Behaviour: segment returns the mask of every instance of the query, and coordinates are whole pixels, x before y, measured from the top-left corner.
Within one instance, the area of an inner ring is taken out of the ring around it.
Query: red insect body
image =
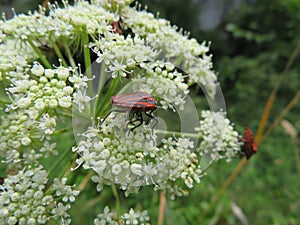
[[[137,93],[129,94],[125,94],[114,96],[111,97],[111,103],[119,108],[120,108],[126,111],[144,111],[142,112],[152,111],[156,110],[157,106],[157,102],[156,102],[155,98],[148,94],[143,92],[139,92]]]
[[[124,94],[113,96],[112,96],[110,100],[112,104],[121,109],[119,110],[113,110],[109,113],[107,115],[102,121],[101,123],[103,123],[108,116],[109,116],[111,112],[128,112],[132,113],[133,117],[129,122],[129,124],[133,125],[134,127],[130,129],[131,131],[138,127],[142,125],[144,119],[143,118],[142,111],[148,118],[148,119],[145,124],[149,124],[149,123],[152,118],[155,122],[155,126],[156,125],[158,121],[157,120],[151,113],[157,109],[157,103],[155,99],[155,98],[148,94],[143,92],[138,92],[136,93],[128,94]],[[138,124],[135,122],[139,122]]]
[[[113,29],[113,32],[117,34],[122,35],[123,33],[121,26],[119,21],[113,21],[111,25]]]
[[[119,20],[116,20],[111,23],[112,28],[112,32],[116,33],[117,34],[122,35],[126,38],[129,34],[132,38],[135,36],[134,33],[133,33],[131,28],[125,28],[124,25],[123,20],[120,16]]]
[[[250,128],[247,127],[244,132],[244,136],[243,136],[242,140],[244,144],[242,147],[242,153],[243,151],[247,159],[248,159],[254,154],[258,151],[258,148],[255,142],[253,134]]]

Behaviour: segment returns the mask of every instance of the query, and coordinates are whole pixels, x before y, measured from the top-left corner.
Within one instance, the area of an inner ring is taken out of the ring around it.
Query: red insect
[[[152,118],[155,122],[154,126],[158,123],[157,119],[151,114],[157,109],[157,103],[154,97],[147,93],[142,92],[138,92],[136,93],[128,94],[124,94],[113,96],[112,96],[110,100],[112,104],[119,108],[120,109],[113,110],[107,114],[101,123],[101,125],[112,112],[122,112],[120,113],[128,112],[132,113],[132,119],[128,123],[134,125],[134,127],[130,129],[131,131],[138,127],[142,125],[144,120],[142,113],[144,113],[148,118],[148,119],[145,124],[149,124],[149,123]],[[135,122],[140,122],[136,124]]]
[[[253,154],[255,154],[258,150],[258,148],[256,143],[255,142],[253,134],[250,128],[247,127],[244,132],[244,135],[242,139],[241,139],[244,144],[241,148],[242,151],[245,155],[248,160]]]
[[[121,26],[119,21],[113,21],[111,25],[113,29],[112,31],[117,34],[122,35],[123,33]]]
[[[120,17],[119,20],[115,20],[111,23],[112,29],[113,32],[117,34],[122,35],[126,38],[129,34],[132,38],[134,37],[134,33],[132,32],[131,28],[125,28],[124,25],[122,17]]]

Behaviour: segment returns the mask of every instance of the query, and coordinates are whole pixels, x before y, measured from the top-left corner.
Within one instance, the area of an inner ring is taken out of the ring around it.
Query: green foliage
[[[216,70],[220,72],[221,83],[227,104],[227,109],[230,115],[239,124],[243,126],[257,127],[264,107],[272,89],[276,84],[299,40],[300,28],[299,1],[278,1],[257,1],[252,5],[243,6],[229,16],[226,28],[227,34],[223,48],[227,55],[220,56],[216,62]],[[298,201],[299,197],[299,183],[296,168],[297,162],[294,158],[293,147],[289,138],[284,135],[282,130],[278,127],[260,148],[258,153],[235,182],[239,185],[233,185],[230,191],[230,195],[243,209],[248,219],[250,224],[299,224],[300,220],[299,215],[300,206]],[[288,103],[299,89],[300,85],[299,76],[300,68],[295,66],[285,74],[271,111],[270,121],[274,120]],[[288,114],[288,119],[295,124],[299,115],[299,106]],[[219,48],[217,51],[222,52]]]
[[[228,104],[237,103],[237,106],[231,105],[227,109],[242,125],[247,125],[253,121],[257,124],[263,108],[273,86],[275,86],[299,40],[300,30],[299,26],[300,20],[299,12],[300,8],[300,1],[282,1],[278,0],[271,3],[268,1],[256,1],[253,5],[241,6],[237,13],[236,10],[228,19],[227,31],[230,32],[225,41],[230,48],[229,54],[222,56],[216,63],[216,70],[220,72],[221,83],[223,86],[223,91]],[[275,117],[291,99],[299,89],[299,68],[294,67],[284,74],[284,78],[277,96],[273,111],[273,117]]]
[[[208,40],[212,41],[211,47],[215,63],[215,69],[218,73],[224,96],[226,100],[227,111],[241,133],[245,126],[249,126],[255,131],[258,126],[264,107],[273,87],[277,84],[280,76],[284,76],[272,108],[268,126],[280,113],[298,91],[300,86],[299,74],[300,68],[294,65],[286,73],[281,75],[299,40],[300,34],[300,1],[294,0],[278,0],[272,1],[258,0],[251,4],[241,5],[230,13],[216,30],[208,31],[203,31],[192,29],[199,41]],[[221,213],[216,217],[217,211],[220,206],[216,206],[201,224],[207,224],[214,221],[219,224],[241,224],[233,214],[228,202],[235,201],[248,219],[249,224],[300,224],[299,183],[296,166],[297,162],[294,157],[292,142],[279,126],[259,149],[259,153],[254,156],[229,188],[227,195],[222,198],[220,205],[222,205]],[[234,168],[221,164],[209,171],[210,185],[208,180],[192,192],[188,199],[180,203],[171,203],[175,219],[183,224],[196,224],[197,219],[209,204],[209,200],[218,190]],[[288,114],[287,119],[300,131],[299,118],[300,109],[299,104]],[[194,10],[186,13],[197,19],[199,15]],[[299,54],[294,62],[299,62]],[[160,4],[160,12],[164,10]],[[151,3],[146,1],[150,8]],[[183,19],[178,16],[177,20]],[[182,7],[177,4],[178,9]]]
[[[181,1],[183,0],[170,0],[166,1],[152,0],[153,1],[145,0],[139,0],[138,2],[143,6],[147,5],[150,11],[155,14],[159,11],[159,17],[164,18],[168,20],[173,24],[187,31],[192,32],[196,30],[199,25],[199,22],[197,16],[200,12],[201,6],[197,1],[189,0]]]

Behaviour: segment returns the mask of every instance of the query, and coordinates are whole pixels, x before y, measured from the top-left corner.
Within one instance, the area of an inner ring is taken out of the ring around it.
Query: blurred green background
[[[211,51],[213,55],[214,69],[219,75],[219,79],[226,102],[228,116],[235,125],[237,130],[242,134],[244,127],[248,126],[256,133],[267,100],[273,88],[283,76],[266,128],[270,126],[300,89],[300,55],[295,55],[294,62],[285,73],[282,73],[300,40],[300,0],[259,0],[255,1],[219,0],[167,0],[141,0],[142,5],[148,4],[148,10],[155,13],[160,12],[159,16],[167,19],[186,30],[191,32],[191,37],[197,38],[200,43],[204,40],[211,41]],[[208,175],[191,193],[189,197],[178,199],[173,202],[168,202],[166,224],[211,224],[225,225],[230,224],[274,224],[295,225],[300,224],[300,176],[298,168],[299,164],[299,142],[296,136],[292,137],[286,133],[292,129],[300,132],[300,107],[298,102],[283,119],[290,122],[291,127],[282,126],[280,122],[260,146],[259,151],[249,162],[234,181],[218,203],[202,221],[197,221],[208,206],[212,196],[216,194],[241,159],[237,159],[228,165],[224,162],[219,163],[208,170]],[[16,12],[25,12],[30,9],[34,9],[43,1],[15,0],[0,0],[0,11],[6,11],[9,18],[11,14],[9,8],[14,7]],[[157,200],[146,187],[142,196],[136,196],[139,202],[145,202],[144,207],[150,207],[150,215],[154,217],[157,212]]]

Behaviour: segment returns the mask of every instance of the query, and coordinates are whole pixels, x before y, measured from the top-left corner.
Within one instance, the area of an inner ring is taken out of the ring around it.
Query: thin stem
[[[119,79],[112,79],[110,86],[107,93],[106,94],[102,102],[102,106],[101,107],[97,105],[96,104],[95,113],[95,118],[96,118],[102,114],[108,107],[110,103],[109,100],[112,95],[113,95],[119,86]],[[98,96],[98,98],[101,98],[101,96]]]
[[[29,44],[33,49],[38,56],[40,60],[41,60],[45,67],[50,69],[51,68],[52,68],[51,64],[48,61],[45,56],[45,55],[42,54],[42,53],[35,45],[30,39],[27,39],[27,40]]]
[[[181,55],[177,57],[177,59],[172,63],[176,66],[179,66],[184,59],[183,55],[181,53]]]
[[[160,201],[159,212],[157,225],[163,225],[164,217],[166,203],[166,199],[164,191],[161,190],[160,193]]]
[[[289,111],[293,108],[300,98],[300,91],[298,91],[296,95],[294,97],[284,109],[280,114],[274,121],[270,127],[268,129],[263,135],[261,138],[261,142],[264,141],[271,132],[278,124],[286,115]]]
[[[66,52],[66,54],[68,58],[69,62],[72,67],[72,68],[76,68],[76,64],[70,49],[67,43],[65,42],[63,42],[63,45]]]
[[[48,176],[50,176],[50,175],[62,161],[69,152],[70,154],[70,148],[68,149],[67,147],[66,149],[63,153],[58,159],[57,161],[56,159],[52,166],[48,171]],[[72,144],[71,146],[73,146]]]
[[[117,189],[115,184],[113,184],[111,185],[113,194],[116,200],[115,204],[117,217],[119,220],[121,216],[120,205],[120,201]]]
[[[105,83],[107,79],[105,78],[111,79],[106,76],[106,68],[104,64],[103,62],[101,65],[101,69],[99,74],[98,91],[97,97],[95,105],[94,114],[96,118],[99,115],[101,100],[103,104],[103,92]]]
[[[212,209],[216,202],[220,201],[219,200],[232,182],[235,178],[240,172],[242,168],[246,165],[247,161],[246,157],[243,157],[243,158],[234,170],[227,179],[218,193],[214,196],[213,197],[209,206],[202,214],[198,219],[198,220],[197,224],[201,224],[202,221],[205,217]]]
[[[78,187],[78,190],[82,191],[90,180],[91,176],[92,178],[93,173],[94,172],[90,171],[88,173],[84,178]]]
[[[218,201],[221,197],[232,182],[239,173],[241,170],[246,164],[248,160],[247,161],[246,157],[243,157],[243,158],[234,170],[227,179],[220,190],[212,199],[212,203],[214,203]]]
[[[300,150],[298,146],[299,146],[298,143],[299,143],[298,140],[297,136],[293,138],[294,152],[296,164],[298,172],[298,179],[299,177],[298,181],[300,182]]]
[[[41,6],[45,8],[49,2],[49,0],[44,0],[42,4],[43,5]]]
[[[82,36],[82,44],[84,57],[85,69],[86,70],[85,72],[88,78],[89,78],[88,85],[89,86],[88,90],[89,96],[93,96],[94,95],[93,86],[92,76],[91,61],[90,55],[89,42],[89,35],[86,31]]]
[[[296,58],[299,53],[300,49],[300,41],[298,41],[297,45],[290,57],[284,68],[280,77],[278,81],[274,87],[268,99],[265,107],[262,116],[255,138],[257,143],[260,144],[262,140],[262,136],[271,110],[271,108],[273,104],[277,93],[279,88],[282,81],[285,76],[284,76],[288,71],[294,62]]]
[[[161,130],[155,129],[156,133],[170,135],[168,136],[183,137],[198,138],[200,138],[199,134],[193,133],[189,133],[181,132],[171,131]]]
[[[86,205],[88,208],[91,208],[103,199],[103,195],[100,195],[95,198],[87,202]]]
[[[58,46],[54,40],[53,41],[51,37],[50,36],[50,41],[52,46],[54,50],[54,51],[58,57],[60,60],[61,58],[62,64],[64,67],[68,67],[68,65],[63,56]]]

